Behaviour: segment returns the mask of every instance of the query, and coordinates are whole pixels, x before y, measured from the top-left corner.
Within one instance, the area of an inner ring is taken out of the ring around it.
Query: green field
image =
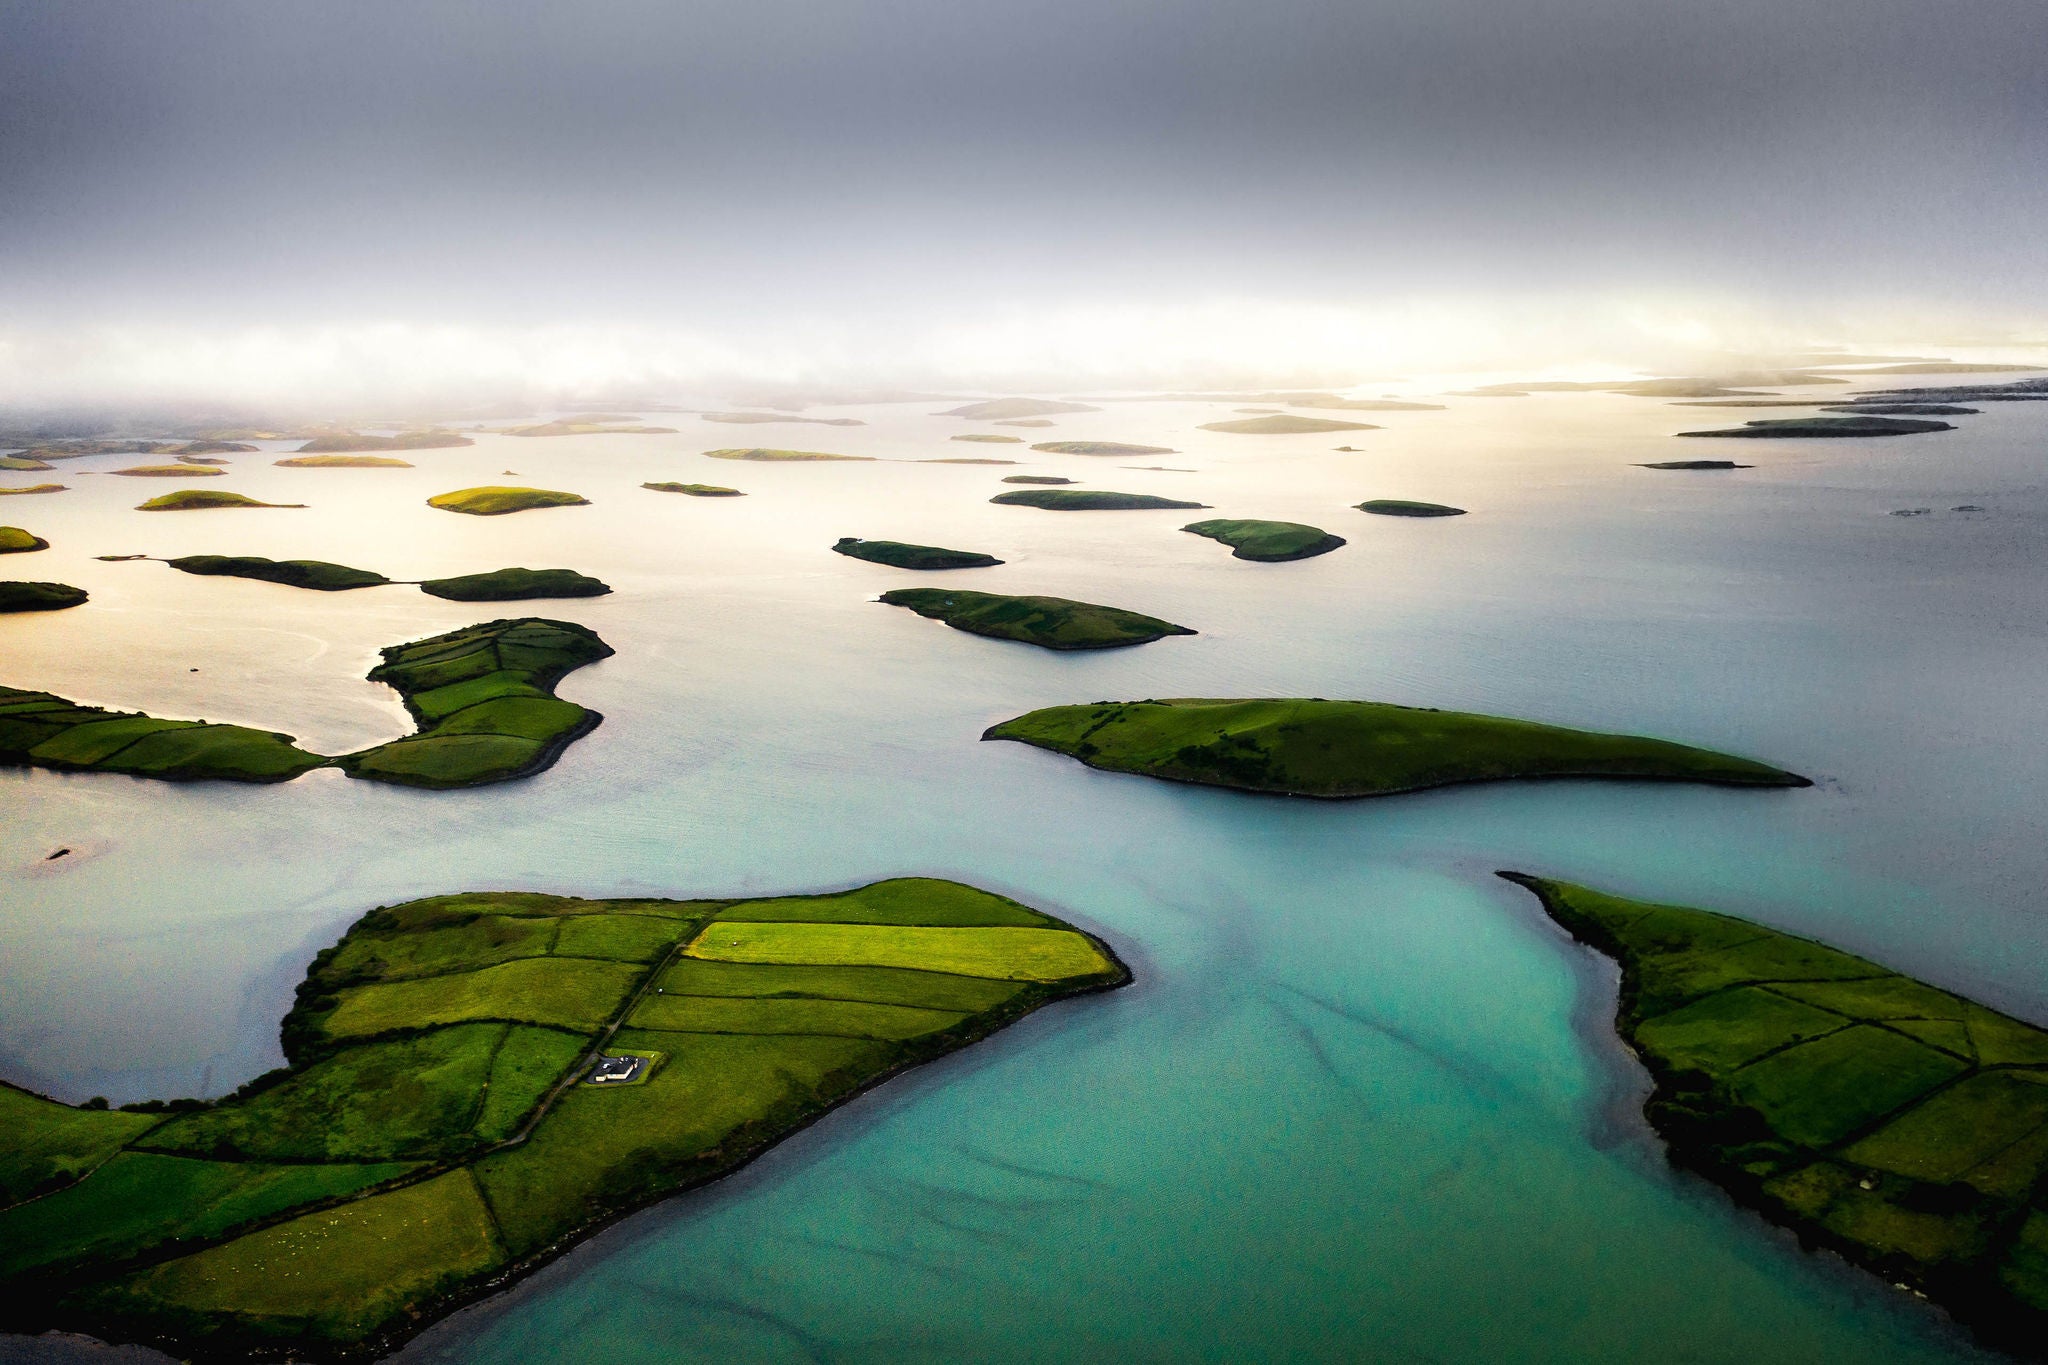
[[[613,590],[600,580],[569,569],[535,569],[517,567],[425,581],[420,584],[421,590],[429,595],[449,600],[468,602],[499,601],[551,598],[583,598],[609,594]]]
[[[296,560],[278,561],[256,556],[193,555],[166,560],[172,567],[188,574],[211,576],[230,576],[319,591],[340,591],[388,584],[392,580],[381,574],[317,560]]]
[[[1015,981],[1048,981],[1109,971],[1108,964],[1089,940],[1071,931],[1015,927],[941,927],[832,923],[785,923],[720,919],[708,926],[686,949],[690,956],[716,961],[787,965],[811,963],[906,968]]]
[[[4,1083],[0,1085],[0,1208],[76,1181],[162,1121],[159,1116],[74,1108],[41,1097]]]
[[[90,597],[84,589],[62,583],[25,581],[0,581],[0,614],[54,611],[82,605]]]
[[[562,491],[510,486],[477,486],[432,496],[426,500],[430,507],[476,516],[495,516],[536,509],[588,505],[589,500],[577,494]]]
[[[1824,945],[1710,911],[1627,900],[1568,883],[1501,873],[1535,893],[1550,916],[1578,939],[1619,962],[1622,974],[1616,1025],[1656,1081],[1645,1112],[1666,1139],[1673,1160],[1697,1169],[1811,1240],[1944,1303],[2003,1340],[2036,1340],[2048,1315],[2048,1032]]]
[[[1160,619],[1119,608],[1056,597],[1006,595],[943,589],[898,589],[882,593],[881,603],[907,607],[923,616],[969,633],[1061,650],[1103,649],[1147,643],[1171,635],[1191,635],[1197,632]]]
[[[1014,740],[1074,757],[1092,767],[1215,786],[1301,796],[1354,797],[1385,795],[1453,784],[1524,778],[1587,777],[1688,781],[1739,786],[1792,787],[1810,785],[1807,779],[1758,762],[1655,739],[1588,732],[1512,719],[1367,702],[1312,699],[1171,699],[1049,707],[990,727],[983,739]]]
[[[987,554],[885,540],[866,540],[855,537],[843,537],[831,547],[836,553],[865,561],[914,570],[941,570],[995,566],[1005,562]]]
[[[1110,491],[1061,488],[1031,488],[1000,494],[990,499],[994,504],[1036,507],[1045,510],[1148,510],[1205,508],[1206,504],[1146,495]]]
[[[1189,524],[1181,528],[1185,532],[1212,539],[1231,547],[1235,558],[1264,562],[1283,562],[1315,557],[1329,552],[1348,543],[1342,538],[1306,524],[1277,521],[1236,519],[1212,519]]]

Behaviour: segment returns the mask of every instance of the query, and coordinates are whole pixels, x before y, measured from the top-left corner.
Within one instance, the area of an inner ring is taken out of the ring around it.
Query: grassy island
[[[769,448],[723,448],[703,452],[707,457],[716,459],[767,462],[872,461],[874,457]]]
[[[1671,471],[1700,470],[1723,470],[1749,468],[1753,466],[1725,460],[1701,459],[1642,463],[1638,466],[1647,469]]]
[[[1683,781],[1746,787],[1804,787],[1809,779],[1757,762],[1656,739],[1582,731],[1518,720],[1370,702],[1311,699],[1170,699],[1060,706],[1038,710],[989,728],[983,740],[1014,740],[1065,754],[1096,768],[1257,792],[1332,798],[1379,796],[1455,784],[1517,779],[1574,777]]]
[[[1942,421],[1865,415],[1753,420],[1738,428],[1681,432],[1677,435],[1687,437],[1782,438],[1833,438],[1884,437],[1954,430],[1953,424]]]
[[[1233,548],[1233,557],[1260,562],[1284,562],[1319,556],[1347,544],[1345,539],[1306,524],[1277,521],[1237,519],[1211,519],[1182,526],[1183,531],[1215,540]]]
[[[1003,477],[1002,482],[1012,484],[1054,486],[1073,485],[1080,481],[1069,478],[1058,476],[1034,475],[1015,475]]]
[[[862,419],[844,417],[834,418],[815,418],[786,413],[748,412],[719,412],[700,414],[702,420],[730,424],[795,423],[847,427],[867,425]]]
[[[1428,502],[1393,499],[1373,499],[1356,505],[1357,509],[1371,514],[1415,518],[1431,518],[1466,515],[1466,509]]]
[[[1034,507],[1046,510],[1138,510],[1207,508],[1207,504],[1165,498],[1156,496],[1108,491],[1059,488],[1033,488],[1000,494],[990,499],[991,503]]]
[[[677,428],[645,425],[616,425],[585,421],[556,421],[547,423],[505,429],[504,435],[539,438],[546,437],[606,434],[676,434]]]
[[[209,464],[193,463],[176,463],[167,465],[136,466],[107,472],[117,476],[156,478],[197,478],[222,476],[225,471]]]
[[[70,585],[48,582],[0,581],[0,614],[61,610],[83,604],[88,600],[88,592]]]
[[[449,600],[469,602],[502,601],[554,598],[585,598],[609,594],[613,590],[600,580],[569,569],[533,569],[517,567],[425,581],[420,584],[421,590],[429,595]]]
[[[643,489],[701,497],[730,497],[745,496],[740,490],[729,487],[699,483],[667,482],[647,482],[640,485]]]
[[[228,491],[209,489],[201,490],[193,489],[164,494],[150,499],[139,505],[136,510],[149,511],[224,509],[231,508],[303,508],[305,504],[271,504]]]
[[[67,485],[52,483],[46,483],[21,487],[0,487],[0,495],[25,495],[57,493],[67,490]]]
[[[1058,414],[1096,412],[1102,409],[1087,404],[1028,398],[1005,398],[972,403],[934,415],[997,421],[1038,418]]]
[[[921,463],[931,463],[951,465],[1001,466],[1014,466],[1020,462],[1015,460],[991,458],[937,458],[915,461]]]
[[[233,576],[317,591],[341,591],[387,584],[393,581],[381,574],[322,561],[306,560],[277,561],[255,556],[194,555],[167,560],[171,567],[190,574],[212,576]]]
[[[0,526],[0,553],[17,553],[38,551],[48,548],[48,542],[20,528],[4,526]]]
[[[1535,893],[1552,920],[1622,968],[1616,1027],[1650,1072],[1655,1087],[1644,1108],[1676,1163],[1700,1172],[1802,1237],[1936,1300],[2001,1343],[2038,1355],[2048,1305],[2048,1032],[1856,956],[1745,920],[1704,910],[1627,900],[1572,884],[1503,871],[1501,875]]]
[[[843,537],[831,547],[836,553],[871,562],[915,570],[940,570],[996,566],[1005,562],[990,555],[886,540],[865,540],[855,537]]]
[[[1273,415],[1202,424],[1200,429],[1233,434],[1274,435],[1305,434],[1379,429],[1376,425],[1331,419],[1305,417],[1295,414]]]
[[[442,430],[419,430],[388,436],[361,435],[352,431],[318,436],[299,447],[298,454],[345,453],[466,447],[475,444],[471,438],[454,432]]]
[[[1850,404],[1823,407],[1824,412],[1885,416],[1919,416],[1932,417],[1962,415],[1980,415],[1981,409],[1942,403],[1899,402],[1857,402]]]
[[[8,455],[0,457],[0,471],[9,472],[47,472],[55,468],[55,465],[45,460],[23,456]]]
[[[374,909],[313,960],[281,1029],[286,1065],[224,1099],[139,1112],[74,1108],[16,1089],[0,1089],[0,1328],[73,1330],[167,1347],[184,1356],[319,1359],[380,1355],[454,1307],[532,1270],[621,1215],[730,1172],[788,1135],[900,1072],[973,1043],[1055,1000],[1125,985],[1130,973],[1100,940],[1016,902],[955,882],[899,878],[836,894],[741,900],[594,900],[521,892],[469,892]],[[642,1058],[629,1083],[594,1082],[601,1058]]]
[[[318,454],[283,458],[273,462],[276,466],[290,468],[413,468],[412,462],[388,456],[341,454]]]
[[[1160,619],[1114,607],[1049,596],[1016,596],[944,589],[902,589],[886,592],[878,599],[885,604],[901,606],[965,632],[1057,650],[1103,649],[1148,643],[1170,635],[1193,635],[1195,631]]]
[[[493,621],[382,651],[384,661],[367,676],[397,689],[420,733],[335,759],[298,749],[290,735],[202,721],[169,720],[78,705],[55,695],[0,686],[0,765],[118,773],[171,780],[288,781],[315,767],[338,766],[353,777],[431,788],[475,786],[532,775],[549,767],[569,744],[601,723],[601,715],[553,697],[553,688],[563,675],[614,652],[588,628],[566,622],[528,618]]]
[[[224,440],[195,440],[175,448],[172,453],[182,459],[225,454],[256,453],[259,447],[241,442]]]
[[[1178,453],[1174,448],[1101,441],[1056,441],[1035,444],[1030,447],[1034,451],[1050,453],[1095,456],[1135,456]]]
[[[496,516],[534,509],[588,505],[590,500],[574,493],[515,486],[479,486],[436,495],[427,499],[427,505],[443,510],[478,516]]]
[[[953,435],[949,439],[962,442],[987,443],[1023,443],[1023,438],[1000,434],[970,433]]]

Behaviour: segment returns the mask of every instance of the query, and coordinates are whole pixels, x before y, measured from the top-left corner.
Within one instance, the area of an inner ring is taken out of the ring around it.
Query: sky
[[[2048,5],[2038,0],[810,0],[555,0],[0,0],[0,400],[213,391],[272,395],[439,382],[581,385],[708,382],[1113,383],[1230,372],[1346,374],[1598,361],[1657,366],[1697,350],[2048,336]]]

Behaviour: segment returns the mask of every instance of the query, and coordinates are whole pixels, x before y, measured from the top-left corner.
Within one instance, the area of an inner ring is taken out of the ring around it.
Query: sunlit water
[[[0,771],[0,1069],[63,1098],[219,1094],[279,1060],[275,1029],[309,957],[369,906],[464,887],[713,896],[833,888],[906,872],[953,876],[1010,894],[1104,934],[1138,974],[1132,989],[1063,1004],[843,1108],[727,1181],[649,1209],[413,1344],[419,1361],[1258,1359],[1873,1361],[1971,1358],[1974,1349],[1930,1309],[1795,1242],[1668,1167],[1635,1116],[1641,1075],[1610,1039],[1611,977],[1490,871],[1515,867],[1747,914],[1863,953],[2036,1019],[2048,1019],[2044,726],[2048,405],[1990,405],[1955,433],[1884,441],[1676,443],[1668,433],[1759,415],[1604,395],[1559,395],[1372,416],[1384,431],[1260,439],[1195,431],[1229,405],[1116,404],[1022,436],[1173,444],[1179,455],[1106,460],[946,441],[968,425],[917,405],[860,409],[866,428],[713,426],[679,414],[677,436],[481,440],[475,448],[414,453],[415,471],[284,470],[243,455],[215,485],[312,509],[148,515],[127,510],[163,485],[99,475],[133,456],[67,463],[68,493],[0,504],[56,548],[0,567],[89,588],[86,608],[0,622],[0,680],[112,705],[271,726],[333,753],[405,732],[393,694],[361,679],[379,647],[508,612],[584,621],[619,651],[559,689],[607,720],[539,779],[471,792],[420,794],[317,773],[285,787],[177,786],[110,777]],[[1771,759],[1820,780],[1783,794],[1561,782],[1335,804],[1257,798],[1098,773],[1024,746],[976,742],[986,725],[1043,704],[1124,697],[1256,694],[1378,698],[1656,734]],[[841,534],[923,541],[999,554],[1005,566],[945,576],[949,585],[1103,600],[1194,626],[1200,636],[1071,657],[960,634],[870,599],[915,576],[827,553]],[[330,559],[409,578],[519,564],[587,570],[616,586],[609,598],[479,609],[397,587],[326,596],[91,556],[230,552]],[[1326,526],[1352,543],[1296,565],[1241,563],[1166,512],[1058,514],[986,503],[1020,469]],[[594,506],[473,520],[424,508],[429,493],[500,480],[581,491]],[[911,459],[993,456],[1025,466],[722,463],[698,451],[752,442]],[[1419,497],[1473,508],[1463,519],[1403,522],[1348,510],[1365,497]],[[1724,455],[1761,466],[1732,473],[1655,473],[1632,461]],[[711,501],[640,490],[651,478],[735,484],[751,496]]]

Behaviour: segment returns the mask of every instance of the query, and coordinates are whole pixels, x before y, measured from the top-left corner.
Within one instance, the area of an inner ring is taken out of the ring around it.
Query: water
[[[221,1093],[277,1061],[275,1026],[308,959],[368,906],[467,886],[711,896],[834,888],[906,872],[953,876],[1008,893],[1105,935],[1138,973],[1132,989],[1061,1005],[843,1108],[728,1181],[645,1211],[411,1346],[417,1361],[1252,1359],[1907,1361],[1974,1357],[1936,1312],[1781,1235],[1666,1165],[1635,1115],[1641,1079],[1606,1029],[1613,979],[1490,872],[1508,866],[1731,911],[1822,938],[2039,1020],[2048,1018],[2039,678],[2046,664],[2040,407],[1995,404],[1951,434],[1894,440],[1740,445],[1753,471],[1662,474],[1631,462],[1724,453],[1667,434],[1744,414],[1574,393],[1375,416],[1385,431],[1261,439],[1196,431],[1228,406],[1121,403],[1035,434],[1178,445],[1178,456],[1094,459],[945,441],[967,425],[915,406],[857,409],[867,428],[721,427],[678,416],[679,436],[483,440],[473,449],[414,453],[415,471],[288,471],[242,456],[218,485],[313,510],[144,516],[125,510],[157,487],[89,474],[127,456],[67,464],[68,494],[7,502],[4,517],[52,540],[31,574],[88,587],[88,607],[0,625],[0,679],[110,704],[272,726],[332,753],[404,733],[403,711],[361,676],[378,648],[490,614],[397,588],[327,596],[89,556],[223,552],[322,557],[411,578],[519,563],[598,573],[617,594],[530,608],[591,625],[620,651],[559,689],[608,719],[538,780],[466,793],[412,793],[317,773],[283,788],[176,787],[117,778],[0,771],[0,1071],[68,1098]],[[1771,759],[1821,780],[1798,793],[1556,783],[1336,804],[1279,801],[1105,774],[979,732],[1033,706],[1120,696],[1363,696],[1658,734]],[[1074,657],[974,638],[868,600],[910,576],[825,552],[840,534],[916,540],[996,553],[1009,563],[947,582],[1107,601],[1197,627],[1200,636]],[[1028,469],[1326,526],[1352,544],[1297,565],[1240,563],[1167,512],[1059,514],[987,505],[1001,475]],[[494,480],[579,490],[596,505],[484,521],[426,510],[427,494]],[[725,464],[697,451],[753,441],[901,458],[1016,457],[1024,466]],[[1474,515],[1429,523],[1364,516],[1346,505],[1380,496],[1451,501]],[[718,502],[641,491],[650,478],[733,483],[751,496]],[[1988,511],[1893,519],[1893,508],[1966,504]]]

